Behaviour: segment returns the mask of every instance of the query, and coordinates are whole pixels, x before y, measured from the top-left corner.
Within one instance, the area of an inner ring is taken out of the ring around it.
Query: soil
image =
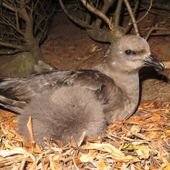
[[[45,61],[56,68],[60,70],[77,69],[84,69],[93,68],[93,66],[103,61],[104,55],[109,45],[108,44],[98,43],[90,39],[87,34],[86,31],[71,22],[62,12],[61,12],[56,14],[53,21],[51,25],[51,30],[49,31],[49,35],[47,39],[42,46],[42,52]],[[170,81],[167,79],[170,79],[170,70],[166,70],[159,75],[150,69],[146,69],[141,71],[140,75],[142,80],[142,88],[141,97],[142,101],[165,101],[170,100]],[[149,42],[151,47],[152,52],[157,55],[158,59],[163,60],[170,60],[170,37],[164,37],[158,36],[156,37],[150,38]],[[151,17],[146,19],[141,25],[141,29],[145,29],[146,25],[150,25],[149,19],[153,21],[154,19],[152,15]],[[164,24],[170,25],[169,24],[168,20]]]

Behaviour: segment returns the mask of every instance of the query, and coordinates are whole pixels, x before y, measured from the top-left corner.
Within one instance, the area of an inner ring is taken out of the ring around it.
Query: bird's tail
[[[24,103],[20,101],[13,100],[5,97],[5,96],[0,95],[0,107],[2,107],[3,108],[19,114],[23,112],[22,111],[21,106],[26,103]]]
[[[17,90],[18,84],[19,82],[17,78],[0,78],[0,107],[4,108],[11,111],[18,113],[22,112],[22,108],[25,106],[26,102],[24,101],[20,101],[15,98],[16,88]]]
[[[35,98],[25,107],[24,112],[20,117],[19,126],[19,132],[27,138],[28,137],[27,133],[26,124],[30,115],[33,121],[33,127],[35,139],[41,145],[43,137],[57,139],[61,140],[65,142],[69,142],[72,136],[76,141],[80,138],[83,132],[86,132],[87,136],[95,136],[103,132],[105,126],[105,122],[102,105],[99,102],[94,94],[90,91],[84,88],[76,86],[71,87],[63,87],[51,92],[45,92]]]

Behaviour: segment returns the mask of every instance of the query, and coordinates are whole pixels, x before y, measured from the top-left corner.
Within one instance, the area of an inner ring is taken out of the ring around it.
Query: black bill
[[[165,68],[164,64],[160,62],[151,55],[151,56],[146,57],[144,60],[144,62],[146,65],[154,67],[156,71],[163,71]]]

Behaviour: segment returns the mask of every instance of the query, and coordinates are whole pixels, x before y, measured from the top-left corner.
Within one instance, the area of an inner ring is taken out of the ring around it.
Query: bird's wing
[[[6,106],[10,106],[16,108],[23,108],[32,98],[33,97],[47,90],[56,89],[62,86],[66,86],[79,85],[94,92],[96,94],[97,98],[103,102],[107,99],[104,98],[107,98],[104,93],[105,90],[104,90],[107,83],[105,82],[111,81],[111,80],[99,72],[98,71],[90,70],[80,70],[78,71],[53,71],[41,74],[36,74],[29,76],[25,78],[15,78],[1,79],[0,82],[0,100],[1,106],[5,106],[10,109],[12,109]],[[13,111],[15,111],[14,108]]]
[[[0,82],[0,95],[4,96],[11,99],[16,100],[28,102],[34,96],[40,93],[45,90],[53,87],[56,86],[56,87],[62,84],[65,80],[65,79],[73,74],[73,72],[69,71],[54,71],[56,72],[51,71],[51,72],[40,74],[34,74],[30,76],[23,78],[13,78],[1,79]]]

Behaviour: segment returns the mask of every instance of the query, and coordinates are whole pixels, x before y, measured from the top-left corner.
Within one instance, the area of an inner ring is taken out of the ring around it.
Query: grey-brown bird
[[[44,100],[46,92],[50,98],[50,91],[56,90],[66,86],[77,86],[85,89],[95,96],[95,100],[99,102],[102,108],[105,120],[109,123],[114,120],[124,120],[130,117],[135,111],[138,105],[139,99],[139,80],[138,71],[147,64],[154,67],[158,70],[163,70],[164,66],[160,63],[152,58],[149,46],[145,39],[141,37],[133,35],[125,35],[111,45],[106,54],[104,62],[97,66],[92,70],[63,71],[51,71],[41,74],[35,74],[25,78],[21,78],[3,79],[0,84],[0,102],[2,107],[15,111],[24,115],[23,111],[25,107],[29,112],[29,107],[31,108],[36,100],[34,98],[43,95],[38,99],[42,102],[50,102]],[[78,132],[75,130],[71,131],[70,125],[67,125],[69,133],[64,134],[60,133],[62,130],[62,126],[56,130],[56,138],[68,139],[69,134],[74,136]],[[83,117],[84,111],[78,112],[72,112],[70,109],[69,117],[74,117],[76,126],[79,130],[79,132],[90,131],[90,129],[84,128],[80,127],[76,120],[75,113],[79,114],[78,117]],[[55,116],[50,114],[51,110],[44,108],[45,112],[50,112],[44,115],[49,118],[49,123],[47,123],[48,128],[44,128],[44,131],[53,127],[55,123],[53,121]],[[66,110],[59,116],[60,113],[57,110],[56,117],[61,118],[65,118],[57,121],[64,125],[67,118],[65,113],[70,106],[66,103],[65,108]],[[94,131],[93,127],[91,127],[91,131],[94,135],[101,131]],[[34,123],[36,128],[38,129],[36,125],[43,124],[44,119],[39,123]],[[77,108],[81,108],[80,103],[74,103],[77,104]],[[86,113],[87,117],[90,117],[90,111]],[[37,115],[35,111],[34,114],[30,113],[33,117]],[[83,124],[89,124],[87,119]],[[21,127],[25,124],[21,120]],[[57,99],[57,93],[54,93],[55,95]],[[67,93],[65,97],[69,97]],[[81,98],[85,98],[84,94]],[[92,113],[97,116],[97,113]],[[95,125],[95,121],[92,121]],[[40,107],[41,104],[37,105]],[[37,107],[37,112],[39,111]],[[51,111],[54,112],[55,109]],[[37,118],[38,122],[39,118]]]

